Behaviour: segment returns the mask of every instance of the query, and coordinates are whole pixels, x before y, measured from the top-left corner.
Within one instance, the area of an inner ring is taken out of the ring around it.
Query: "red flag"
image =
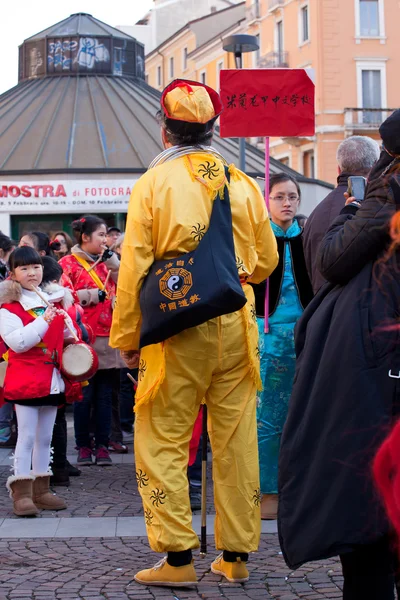
[[[310,136],[315,134],[315,87],[307,72],[303,69],[245,69],[241,70],[221,70],[220,94],[224,109],[220,118],[220,137],[256,137]]]

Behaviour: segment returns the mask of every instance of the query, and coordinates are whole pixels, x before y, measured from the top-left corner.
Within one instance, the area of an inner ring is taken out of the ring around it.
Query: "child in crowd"
[[[0,334],[8,349],[8,363],[4,385],[4,400],[15,405],[18,427],[18,436],[14,459],[14,476],[8,478],[7,487],[13,500],[14,513],[19,516],[32,516],[38,514],[38,509],[59,510],[66,508],[66,502],[49,492],[50,476],[50,446],[57,408],[65,402],[65,384],[58,369],[65,340],[72,337],[64,322],[68,318],[72,328],[72,322],[66,313],[46,304],[33,289],[41,285],[43,274],[42,257],[31,247],[20,247],[10,255],[10,280],[0,284]],[[51,297],[43,293],[44,298],[51,302]]]
[[[12,252],[16,247],[16,243],[7,236],[0,232],[0,281],[4,280],[8,277],[9,273],[8,262],[10,256]]]
[[[43,278],[41,287],[43,291],[50,295],[53,303],[63,309],[68,313],[72,320],[76,329],[79,328],[83,341],[88,342],[89,340],[87,332],[81,321],[79,306],[75,304],[75,299],[72,292],[68,287],[64,287],[62,283],[63,275],[63,271],[61,267],[55,259],[49,256],[42,257],[43,267]],[[53,452],[52,463],[52,468],[53,474],[50,480],[51,485],[68,487],[70,483],[69,476],[79,476],[81,471],[67,461],[67,425],[65,415],[65,404],[58,407],[56,419],[53,432],[52,443]],[[83,399],[82,386],[78,381],[74,383],[66,382],[66,403],[70,404]]]
[[[99,358],[99,369],[87,386],[83,388],[84,401],[74,404],[74,420],[76,443],[78,450],[78,467],[92,465],[92,453],[90,435],[90,415],[93,404],[95,415],[95,461],[98,466],[105,466],[113,464],[108,449],[110,437],[112,416],[112,402],[115,378],[118,370],[124,365],[117,350],[110,348],[109,339],[117,281],[120,263],[116,255],[106,247],[107,230],[105,222],[99,216],[87,215],[71,223],[77,243],[71,250],[71,255],[65,256],[59,262],[70,281],[84,311],[83,318],[84,324],[94,336],[93,346]]]

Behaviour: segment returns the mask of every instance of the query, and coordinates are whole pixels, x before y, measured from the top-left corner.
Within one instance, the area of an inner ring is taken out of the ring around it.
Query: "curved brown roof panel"
[[[156,101],[146,106],[142,92],[135,94],[135,87],[130,79],[110,76],[60,76],[27,81],[0,97],[0,170],[85,169],[124,168],[144,170],[161,148],[159,129],[155,119]],[[142,100],[137,102],[137,96]]]

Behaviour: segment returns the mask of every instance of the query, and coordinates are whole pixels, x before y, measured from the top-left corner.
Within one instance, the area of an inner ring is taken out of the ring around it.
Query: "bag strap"
[[[104,286],[104,285],[97,273],[96,273],[94,269],[90,270],[91,266],[84,258],[72,253],[72,254],[79,264],[83,267],[94,282],[100,290],[103,290]]]
[[[230,182],[230,175],[228,167],[224,167],[226,179],[225,185],[223,189],[223,194],[217,193],[214,200],[207,233],[211,231],[217,232],[221,226],[226,225],[232,226],[232,217],[231,212],[229,188],[228,186]]]

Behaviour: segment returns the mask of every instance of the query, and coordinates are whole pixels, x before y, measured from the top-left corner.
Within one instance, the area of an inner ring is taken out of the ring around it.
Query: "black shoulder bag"
[[[170,260],[158,260],[154,262],[144,282],[140,295],[140,304],[142,316],[140,347],[159,343],[189,328],[194,327],[219,316],[237,311],[245,305],[246,298],[241,285],[236,265],[232,226],[232,219],[228,186],[225,184],[223,201],[218,193],[214,201],[208,229],[195,250]],[[225,166],[226,177],[229,184],[230,175]]]

